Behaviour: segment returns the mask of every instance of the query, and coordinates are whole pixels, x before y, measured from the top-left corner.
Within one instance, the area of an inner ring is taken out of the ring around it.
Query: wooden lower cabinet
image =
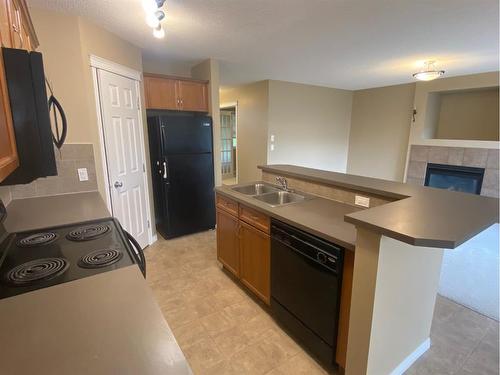
[[[249,288],[253,292],[261,299],[268,304],[270,304],[270,239],[269,235],[245,223],[240,221],[240,236],[239,240],[240,246],[240,278],[243,284]]]
[[[217,195],[217,257],[226,269],[237,277],[242,284],[268,305],[270,304],[270,235],[261,229],[263,221],[269,223],[269,217],[259,212],[252,210],[225,196]],[[253,212],[255,217],[258,213],[260,220],[255,222],[248,222],[248,212]]]
[[[239,242],[238,234],[239,230],[239,222],[238,218],[220,209],[217,209],[216,219],[217,221],[217,259],[223,264],[225,268],[239,278],[240,270],[240,265]]]

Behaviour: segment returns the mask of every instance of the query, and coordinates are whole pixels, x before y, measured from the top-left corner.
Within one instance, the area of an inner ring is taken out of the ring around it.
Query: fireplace
[[[482,184],[485,169],[483,168],[461,166],[438,164],[428,163],[425,178],[425,186],[427,186],[444,189],[452,191],[458,191],[480,195]]]

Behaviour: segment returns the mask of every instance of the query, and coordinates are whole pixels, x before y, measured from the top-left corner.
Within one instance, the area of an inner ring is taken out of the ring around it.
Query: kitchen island
[[[0,354],[0,373],[16,375],[29,373],[54,374],[193,374],[137,264],[125,267],[7,298],[0,300],[0,328],[2,339]],[[98,192],[90,192],[11,201],[7,209],[6,227],[13,232],[43,228],[105,218],[110,216]]]
[[[249,195],[244,195],[229,187],[218,187],[216,191],[223,203],[218,206],[220,213],[233,205],[250,207],[256,217],[261,216],[276,219],[344,247],[345,255],[344,269],[341,299],[336,361],[349,374],[401,374],[431,346],[429,337],[444,249],[453,248],[498,222],[498,199],[408,185],[395,182],[287,165],[262,166],[262,181],[275,185],[278,176],[287,177],[289,188],[314,195],[313,199],[272,207]],[[255,253],[260,252],[260,259],[269,262],[270,254],[269,235],[261,234],[263,239]],[[252,253],[251,246],[241,233],[233,242],[248,254]],[[236,214],[238,220],[234,228],[247,228],[248,219]],[[229,231],[221,229],[217,229],[227,240]],[[273,270],[269,264],[262,269],[269,269],[269,281]],[[255,268],[256,258],[246,262]],[[227,241],[218,246],[228,248]],[[360,203],[368,207],[362,207],[354,203]],[[221,217],[228,217],[224,212]],[[241,259],[240,266],[245,266]]]

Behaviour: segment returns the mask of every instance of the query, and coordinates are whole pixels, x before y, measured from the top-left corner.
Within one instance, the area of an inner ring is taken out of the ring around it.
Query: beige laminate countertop
[[[443,248],[454,248],[481,232],[492,225],[499,222],[499,199],[421,186],[417,186],[385,180],[314,169],[289,165],[268,165],[259,167],[264,171],[284,176],[294,177],[332,186],[336,186],[363,192],[371,193],[398,200],[372,208],[345,214],[344,221],[369,229],[412,245]]]
[[[216,192],[265,213],[269,216],[284,222],[322,238],[342,246],[350,250],[355,250],[356,230],[355,226],[344,221],[344,216],[349,213],[358,212],[360,208],[350,205],[319,197],[313,197],[313,199],[282,206],[272,207],[249,196],[233,191],[230,186],[216,186]]]
[[[83,193],[78,193],[41,197],[13,200],[7,207],[7,217],[4,223],[6,230],[12,233],[70,224],[78,222],[87,221],[106,218],[111,216],[103,200],[98,192],[87,192]]]
[[[183,375],[192,374],[187,362],[137,266],[133,265],[125,268],[31,292],[14,297],[0,300],[0,373],[9,375],[40,374],[54,375],[105,374],[162,374]]]

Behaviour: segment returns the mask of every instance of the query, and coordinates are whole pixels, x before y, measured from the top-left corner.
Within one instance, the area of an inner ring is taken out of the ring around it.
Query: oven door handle
[[[145,258],[144,253],[141,247],[134,237],[129,233],[126,231],[124,231],[129,241],[132,245],[133,246],[135,251],[134,252],[136,255],[136,259],[138,256],[138,264],[140,269],[143,274],[144,278],[146,278],[146,262]]]

